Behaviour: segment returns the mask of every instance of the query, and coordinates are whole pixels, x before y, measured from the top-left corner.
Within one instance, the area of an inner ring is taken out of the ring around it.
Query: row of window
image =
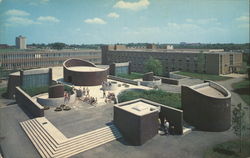
[[[61,64],[65,61],[61,60],[58,60],[60,61],[36,61],[30,62],[14,63],[4,63],[1,65],[0,66],[1,66],[7,69],[23,68],[28,67],[45,67],[52,66],[63,65]],[[98,58],[94,59],[89,59],[88,61],[95,63],[100,63],[100,59]]]
[[[26,59],[39,58],[56,57],[66,57],[83,56],[100,56],[101,54],[102,53],[94,52],[71,52],[69,53],[42,53],[26,54],[6,54],[0,55],[0,59]]]

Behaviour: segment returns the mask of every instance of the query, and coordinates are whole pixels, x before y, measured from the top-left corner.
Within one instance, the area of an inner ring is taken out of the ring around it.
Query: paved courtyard
[[[157,157],[180,158],[184,157],[189,158],[198,158],[203,157],[203,154],[206,149],[216,144],[231,140],[236,138],[231,130],[223,132],[212,132],[192,131],[191,133],[184,136],[160,136],[159,134],[142,146],[131,146],[122,139],[118,141],[114,141],[71,157],[77,158],[88,157],[94,158],[109,157],[117,157],[126,158],[137,157],[148,158]],[[77,100],[72,106],[72,110],[68,111],[55,112],[53,108],[45,111],[45,117],[50,121],[67,137],[72,137],[104,126],[112,120],[113,116],[113,105],[109,104],[95,107]],[[4,153],[3,156],[9,158],[33,158],[40,157],[34,146],[21,128],[19,122],[30,119],[18,105],[14,104],[13,100],[7,101],[12,104],[7,106],[7,102],[2,102],[1,101],[0,116],[0,141],[1,149]],[[239,102],[243,102],[239,96],[235,93],[232,90],[231,84],[242,80],[242,78],[236,78],[225,81],[218,82],[232,92],[232,104],[235,104]]]
[[[114,141],[74,156],[74,158],[87,157],[99,158],[100,157],[142,157],[150,158],[155,157],[191,157],[201,157],[206,148],[218,143],[233,139],[235,138],[231,131],[221,132],[208,132],[194,131],[184,136],[160,136],[159,134],[142,146],[132,146],[126,143],[124,140]],[[46,118],[54,124],[62,133],[68,137],[71,137],[105,126],[105,124],[111,121],[113,116],[112,112],[113,108],[111,104],[109,105],[91,108],[87,105],[81,109],[69,111],[55,112],[51,109],[45,112]],[[1,147],[6,157],[15,158],[17,154],[19,158],[24,158],[31,157],[33,158],[40,157],[33,145],[20,127],[19,122],[24,121],[29,119],[18,105],[11,105],[0,110],[1,127],[0,131],[1,135]]]

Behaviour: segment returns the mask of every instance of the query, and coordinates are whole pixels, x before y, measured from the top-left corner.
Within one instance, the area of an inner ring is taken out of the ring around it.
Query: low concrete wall
[[[160,77],[162,82],[163,83],[177,85],[179,85],[179,81],[176,79],[168,78],[164,77]]]
[[[150,87],[159,86],[163,83],[162,82],[161,78],[156,77],[152,77],[156,80],[150,81],[139,81],[140,83],[140,85],[146,86]]]
[[[157,107],[161,107],[160,108],[159,118],[162,119],[166,118],[166,119],[169,123],[170,126],[174,126],[174,134],[181,135],[183,134],[183,111],[169,106],[154,102],[147,100],[147,102],[152,104],[153,105]]]
[[[187,76],[179,75],[180,74],[175,74],[175,73],[180,71],[175,71],[173,72],[169,72],[169,78],[176,79],[182,79],[187,78]]]
[[[138,81],[134,81],[132,80],[119,77],[110,75],[109,74],[108,79],[109,79],[118,81],[128,83],[134,85],[138,85]]]
[[[64,97],[56,98],[41,98],[37,97],[37,102],[44,106],[58,106],[62,104],[64,104]],[[75,102],[76,97],[76,93],[75,93],[71,95],[70,98],[69,103],[71,103]]]
[[[25,109],[34,117],[43,117],[44,115],[44,107],[42,106],[38,103],[26,93],[19,87],[16,87],[16,94],[15,92],[17,104],[24,108]]]
[[[183,134],[183,111],[181,110],[170,107],[169,106],[161,105],[161,108],[159,116],[161,119],[161,117],[163,118],[165,117],[167,121],[168,121],[170,126],[168,127],[174,126],[174,134],[181,135]]]

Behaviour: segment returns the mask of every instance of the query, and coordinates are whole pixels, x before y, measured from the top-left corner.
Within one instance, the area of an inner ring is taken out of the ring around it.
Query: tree
[[[55,43],[53,43],[49,44],[49,47],[53,49],[58,49],[59,50],[64,48],[65,46],[66,48],[66,44],[65,43],[61,43],[57,42]]]
[[[240,137],[240,153],[242,150],[242,138],[246,132],[247,128],[247,124],[245,120],[246,120],[245,117],[245,112],[242,107],[241,103],[237,105],[233,110],[232,123],[232,127],[234,132],[236,136]]]
[[[147,72],[152,72],[156,75],[162,75],[163,69],[162,64],[159,60],[155,59],[152,57],[150,57],[145,63],[145,65],[144,65]]]

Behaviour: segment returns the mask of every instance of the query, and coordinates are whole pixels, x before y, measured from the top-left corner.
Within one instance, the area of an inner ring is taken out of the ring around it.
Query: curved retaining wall
[[[64,97],[56,98],[41,98],[37,97],[37,102],[42,105],[45,106],[60,106],[58,105],[64,104]],[[73,93],[70,97],[69,103],[74,103],[74,102],[76,98],[76,94],[74,91],[74,95]]]
[[[223,98],[218,98],[205,95],[200,93],[194,89],[199,87],[191,86],[194,88],[191,88],[187,86],[182,86],[181,91],[181,97],[183,113],[183,117],[186,122],[192,125],[198,129],[206,131],[217,132],[228,130],[231,126],[231,94],[223,87],[213,82],[209,81],[209,85],[223,93],[223,92],[227,94],[228,95]]]
[[[57,98],[64,97],[64,85],[60,84],[56,84],[58,85],[54,85],[49,87],[49,98]]]
[[[68,60],[67,60],[63,63],[64,79],[65,82],[69,82],[77,86],[92,86],[101,85],[103,81],[107,81],[108,69],[108,68],[98,71],[82,72],[70,70],[66,67],[79,66],[85,66],[96,67],[94,64],[83,60],[77,59],[70,59]]]
[[[152,81],[139,81],[140,83],[140,85],[146,86],[150,87],[159,86],[162,84],[162,80],[159,78],[154,77],[154,80]]]

